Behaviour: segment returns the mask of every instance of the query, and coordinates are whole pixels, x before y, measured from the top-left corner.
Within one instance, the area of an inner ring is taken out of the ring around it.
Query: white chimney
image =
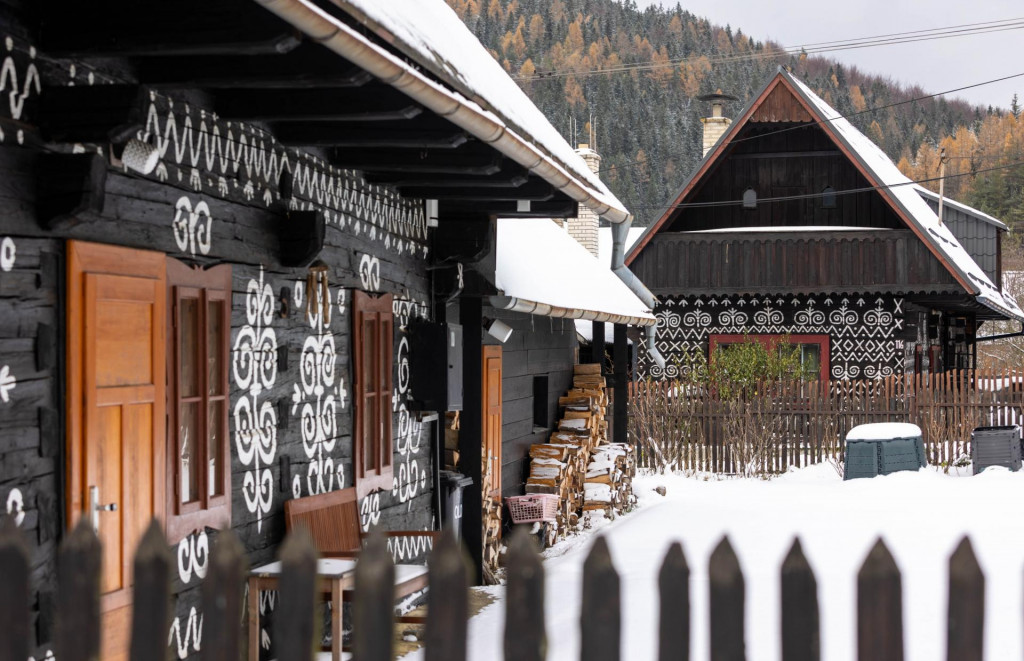
[[[598,256],[598,235],[599,219],[597,214],[581,204],[578,211],[578,217],[567,219],[569,234],[596,257]],[[580,155],[594,173],[598,173],[600,169],[601,156],[586,143],[580,143],[575,153]]]
[[[712,116],[700,119],[704,126],[703,131],[703,148],[702,157],[706,156],[724,134],[732,122],[729,118],[723,116],[723,105],[726,100],[737,100],[736,98],[725,94],[719,89],[716,93],[700,96],[700,100],[712,102]]]

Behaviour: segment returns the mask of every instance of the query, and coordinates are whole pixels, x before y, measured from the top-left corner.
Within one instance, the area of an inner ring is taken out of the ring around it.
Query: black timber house
[[[1024,319],[1014,299],[1002,292],[1000,250],[1005,224],[965,205],[944,199],[942,223],[938,218],[938,196],[907,179],[883,152],[791,74],[781,69],[731,124],[717,111],[705,121],[705,130],[719,128],[719,137],[705,135],[705,157],[660,219],[634,242],[625,261],[659,298],[656,347],[667,357],[664,369],[641,358],[642,373],[657,378],[674,378],[689,367],[688,357],[696,353],[708,358],[720,347],[748,338],[769,344],[786,335],[820,379],[874,378],[911,372],[935,372],[975,366],[977,329],[987,320]]]
[[[230,528],[239,536],[253,565],[274,559],[284,533],[283,502],[344,487],[358,491],[362,528],[429,530],[438,528],[440,447],[435,413],[462,408],[461,469],[476,482],[466,493],[463,538],[479,571],[485,375],[483,318],[494,295],[495,218],[572,216],[583,203],[614,224],[631,217],[440,0],[378,4],[361,0],[187,0],[180,2],[0,0],[4,102],[0,106],[0,429],[0,498],[31,544],[35,659],[52,657],[56,551],[67,530],[83,517],[96,521],[103,548],[104,659],[125,658],[124,620],[131,597],[130,559],[143,528],[154,515],[163,523],[177,563],[168,654],[181,659],[198,657],[203,644],[199,586],[219,531]],[[492,309],[518,331],[502,368],[509,379],[497,411],[500,448],[501,413],[536,395],[531,377],[550,374],[548,403],[561,394],[577,356],[570,322],[531,323],[530,314]],[[421,562],[429,550],[428,538],[398,538],[390,549],[396,561]],[[475,88],[465,66],[466,58],[494,64],[488,87]],[[521,442],[500,459],[511,467],[503,492],[516,493]],[[571,309],[565,315],[607,320],[599,309]],[[275,655],[269,629],[260,638],[266,659]],[[452,329],[461,329],[461,344],[448,351]],[[260,598],[260,611],[273,612],[274,597]],[[619,316],[619,325],[646,321]]]

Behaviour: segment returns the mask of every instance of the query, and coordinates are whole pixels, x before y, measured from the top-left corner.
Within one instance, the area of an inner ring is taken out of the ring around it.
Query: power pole
[[[940,152],[939,177],[939,191],[938,212],[937,214],[940,227],[943,223],[944,191],[944,187],[945,165],[949,159],[946,155],[945,148],[941,148]]]

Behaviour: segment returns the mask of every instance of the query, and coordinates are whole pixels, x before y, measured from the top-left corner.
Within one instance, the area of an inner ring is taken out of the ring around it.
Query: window
[[[836,208],[836,193],[833,187],[827,186],[823,189],[821,198],[822,202],[822,208],[828,209],[832,209]]]
[[[230,322],[231,266],[223,265],[204,270],[189,267],[179,261],[168,258],[167,274],[171,307],[169,316],[168,385],[168,422],[167,534],[172,544],[194,530],[208,526],[217,528],[230,525],[230,456],[228,448],[228,353]]]
[[[550,425],[549,394],[549,378],[546,373],[545,375],[537,375],[533,377],[533,423],[534,431],[546,430]]]
[[[353,320],[352,353],[354,357],[355,426],[354,441],[355,484],[359,498],[379,489],[392,489],[392,375],[393,327],[392,294],[375,297],[360,291],[355,291],[352,300]]]
[[[772,335],[710,334],[709,339],[709,355],[721,350],[727,350],[730,345],[751,341],[760,343],[768,348],[779,347],[783,339],[787,339],[787,344],[797,348],[799,352],[801,365],[809,374],[813,375],[812,379],[827,382],[829,378],[829,335]]]
[[[757,209],[757,193],[752,187],[748,187],[744,192],[742,198],[742,205],[744,209]]]

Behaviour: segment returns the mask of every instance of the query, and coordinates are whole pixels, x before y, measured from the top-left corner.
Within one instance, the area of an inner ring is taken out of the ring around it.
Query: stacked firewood
[[[602,511],[612,517],[630,507],[635,501],[632,491],[632,481],[636,471],[636,461],[634,449],[631,445],[623,443],[611,443],[600,447],[591,454],[585,477],[583,511],[588,512]]]
[[[502,530],[502,501],[500,497],[495,498],[488,495],[490,487],[486,473],[483,478],[484,483],[482,520],[484,531],[483,563],[485,568],[485,574],[492,574],[498,570],[502,544],[501,534]],[[491,584],[495,581],[485,579],[486,583]]]

